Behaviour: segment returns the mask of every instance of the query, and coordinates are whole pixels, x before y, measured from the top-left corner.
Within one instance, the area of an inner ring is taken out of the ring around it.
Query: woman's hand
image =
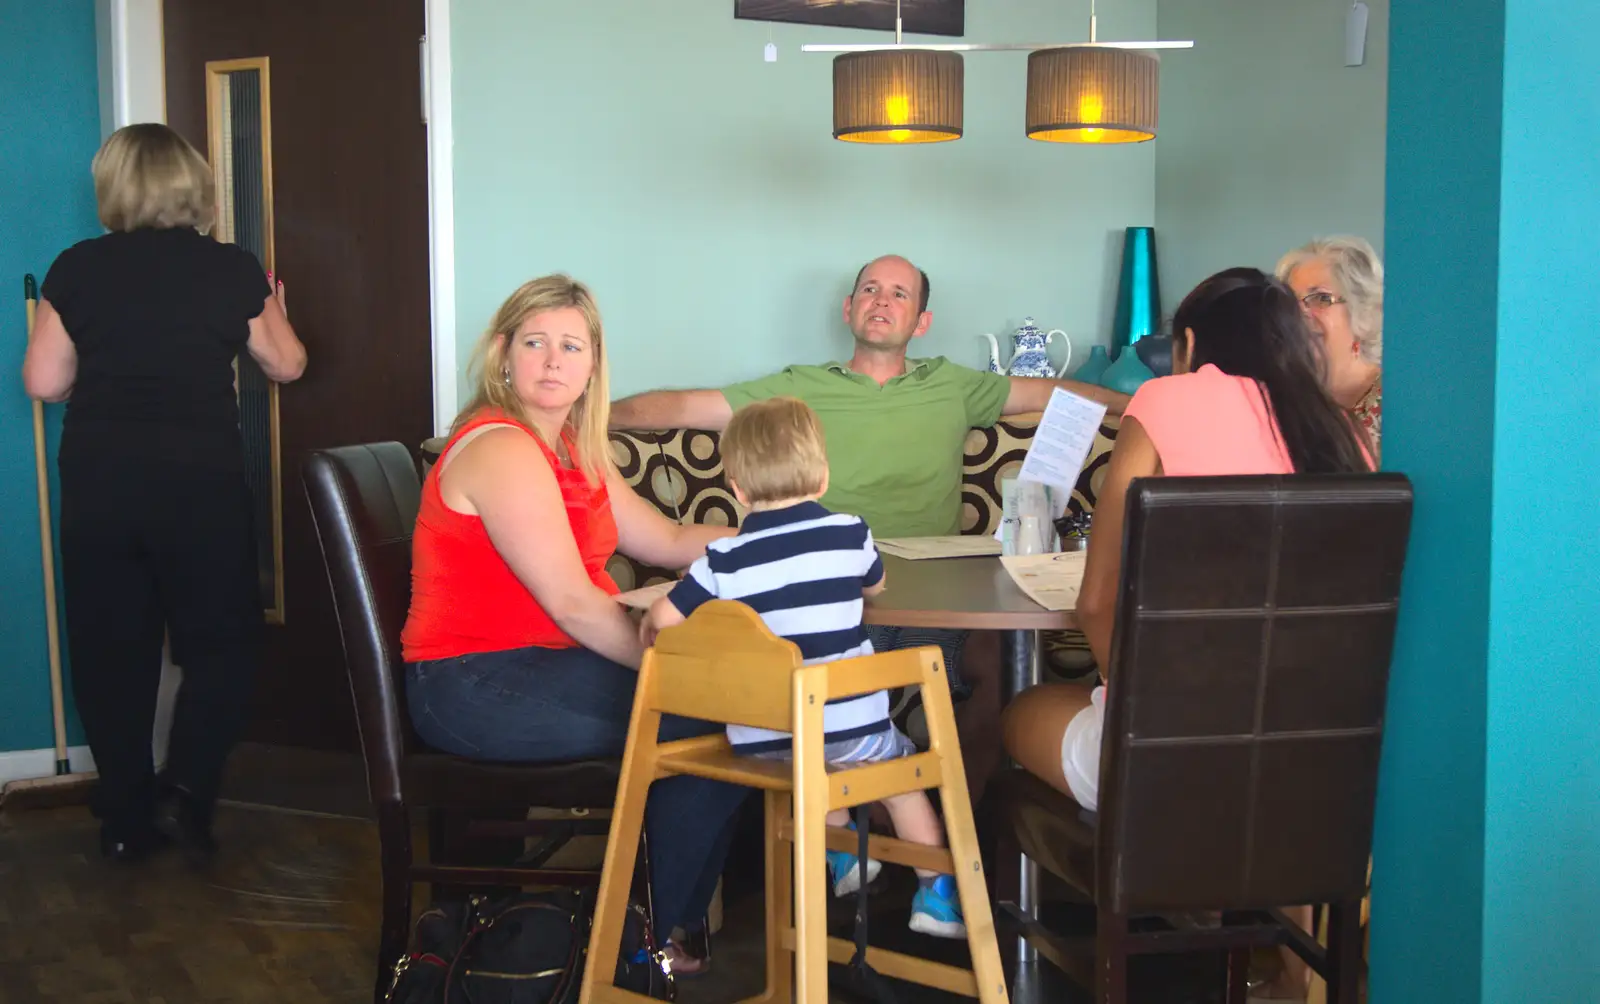
[[[640,623],[640,643],[645,648],[651,647],[660,631],[683,623],[686,619],[673,602],[667,597],[663,597],[652,604]]]
[[[286,316],[284,288],[282,282],[273,282],[269,276],[269,295],[265,298],[260,314],[249,321],[249,332],[246,347],[252,357],[270,379],[280,383],[293,382],[304,373],[307,357],[305,348],[296,335]]]
[[[276,299],[285,319],[287,319],[287,311],[285,285],[281,280],[275,280],[272,272],[268,272],[267,277],[269,288]]]

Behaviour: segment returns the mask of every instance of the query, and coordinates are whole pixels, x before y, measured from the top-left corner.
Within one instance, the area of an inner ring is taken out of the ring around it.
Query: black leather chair
[[[388,442],[314,451],[304,463],[304,481],[335,601],[371,796],[379,827],[383,899],[374,999],[384,1000],[397,959],[407,950],[414,883],[493,886],[598,884],[599,872],[538,868],[570,836],[580,832],[606,834],[606,820],[483,824],[478,831],[515,835],[545,833],[549,838],[518,867],[474,867],[413,860],[412,834],[413,813],[465,815],[540,807],[583,810],[612,807],[620,762],[596,761],[533,767],[475,762],[428,750],[417,739],[404,708],[404,669],[399,638],[409,607],[412,535],[420,500],[420,484],[413,456],[400,443]]]
[[[1287,944],[1327,979],[1330,1004],[1355,1004],[1361,975],[1360,904],[1365,892],[1389,668],[1413,496],[1404,475],[1146,479],[1136,482],[1129,496],[1122,581],[1112,642],[1097,814],[1021,770],[1011,771],[993,788],[1008,828],[1028,856],[1087,895],[1097,909],[1095,941],[1061,938],[1007,905],[1007,912],[1044,957],[1081,978],[1075,952],[1093,957],[1096,1001],[1127,1001],[1127,958],[1142,952],[1227,951],[1230,1001],[1243,1004],[1250,948]],[[1298,904],[1329,904],[1326,950],[1278,910]],[[1195,922],[1194,915],[1220,917],[1220,923]]]

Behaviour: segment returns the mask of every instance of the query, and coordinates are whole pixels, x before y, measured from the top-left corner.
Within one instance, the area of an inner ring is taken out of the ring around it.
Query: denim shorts
[[[941,650],[953,698],[958,702],[970,695],[971,688],[964,683],[961,674],[962,651],[970,631],[958,629],[923,628],[880,625],[865,625],[866,631],[876,653],[933,645]]]
[[[902,758],[917,753],[918,749],[912,740],[891,724],[887,729],[873,734],[824,744],[824,761],[831,766],[837,766],[881,762]],[[751,754],[752,758],[779,761],[789,761],[792,755],[792,749],[782,749],[761,753]]]

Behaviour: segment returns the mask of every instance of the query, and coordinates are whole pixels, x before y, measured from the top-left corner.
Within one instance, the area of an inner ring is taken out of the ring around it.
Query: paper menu
[[[967,535],[939,536],[878,539],[876,543],[881,552],[909,560],[987,556],[998,556],[1001,552],[1000,542],[990,537]]]
[[[1081,588],[1087,551],[1078,551],[1021,556],[1002,556],[1001,562],[1014,581],[1034,602],[1051,611],[1065,611],[1075,609]]]
[[[1058,487],[1070,493],[1079,478],[1084,462],[1094,443],[1106,411],[1106,406],[1056,387],[1037,427],[1019,475],[1021,479]]]

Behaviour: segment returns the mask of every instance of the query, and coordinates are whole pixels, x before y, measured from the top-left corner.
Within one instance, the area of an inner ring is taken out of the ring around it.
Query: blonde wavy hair
[[[592,485],[600,482],[612,466],[607,435],[609,416],[609,381],[602,322],[596,301],[588,287],[562,273],[532,279],[513,292],[501,305],[474,350],[468,375],[475,388],[471,398],[452,424],[452,436],[484,410],[495,409],[525,425],[553,450],[557,447],[529,420],[525,407],[508,380],[507,359],[511,341],[519,327],[532,315],[570,307],[578,310],[585,320],[595,361],[586,387],[573,405],[567,421],[576,448],[573,463],[585,472]]]
[[[188,226],[207,233],[215,220],[215,191],[213,174],[205,159],[178,133],[161,123],[141,123],[122,127],[108,137],[92,161],[92,172],[100,222],[110,231],[127,232],[145,228],[167,229]]]

